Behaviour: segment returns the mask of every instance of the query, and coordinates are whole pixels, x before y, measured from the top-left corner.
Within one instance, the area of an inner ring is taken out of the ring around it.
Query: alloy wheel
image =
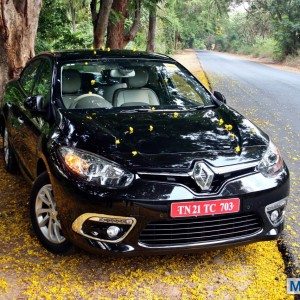
[[[35,205],[35,213],[38,225],[40,230],[49,242],[56,244],[61,244],[67,239],[62,235],[61,224],[58,218],[58,214],[51,184],[45,184],[39,191],[36,198]]]

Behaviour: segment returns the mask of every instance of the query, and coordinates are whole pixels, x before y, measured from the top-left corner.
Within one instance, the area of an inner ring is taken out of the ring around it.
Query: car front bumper
[[[266,210],[267,205],[284,213],[286,203],[285,199],[289,193],[289,175],[287,167],[274,178],[266,178],[261,174],[256,172],[228,180],[216,194],[196,194],[184,185],[138,179],[129,189],[114,191],[100,191],[83,187],[81,183],[72,181],[55,170],[51,171],[51,180],[64,233],[76,245],[90,252],[102,254],[114,254],[131,255],[146,254],[189,253],[204,249],[242,244],[259,241],[277,239],[283,229],[283,216],[278,224],[273,224]],[[236,198],[240,198],[240,212],[236,214],[181,219],[181,222],[170,217],[170,204],[177,201],[185,201]],[[102,236],[108,225],[115,225],[124,230],[122,236],[113,240]],[[99,235],[96,231],[95,236],[84,222],[87,220],[101,224],[96,228],[103,232]],[[148,234],[152,240],[148,243],[144,241]],[[167,237],[166,241],[155,242],[156,236],[158,240]],[[179,243],[177,239],[178,232],[182,234]],[[272,207],[274,203],[280,206]]]

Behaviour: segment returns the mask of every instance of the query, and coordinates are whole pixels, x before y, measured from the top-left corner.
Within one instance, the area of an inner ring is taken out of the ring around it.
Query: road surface
[[[276,68],[248,60],[242,59],[237,56],[227,54],[205,51],[201,51],[197,54],[210,81],[213,90],[217,90],[221,92],[226,96],[228,104],[252,121],[267,133],[279,148],[290,170],[291,176],[291,191],[287,213],[286,229],[284,234],[283,239],[295,260],[296,271],[299,272],[300,252],[300,183],[300,73],[286,71]]]

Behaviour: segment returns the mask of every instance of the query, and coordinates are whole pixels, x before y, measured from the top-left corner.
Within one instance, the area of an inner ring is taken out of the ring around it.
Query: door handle
[[[22,124],[20,125],[24,124],[24,120],[20,117],[17,118],[19,124]]]

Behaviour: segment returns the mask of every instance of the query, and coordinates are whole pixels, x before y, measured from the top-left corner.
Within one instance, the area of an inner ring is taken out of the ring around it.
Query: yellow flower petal
[[[119,145],[121,143],[119,139],[116,139],[115,142],[116,145]]]
[[[134,132],[134,128],[133,127],[129,127],[129,133],[132,134]]]
[[[153,131],[154,127],[151,125],[150,124],[149,129],[150,132]]]
[[[229,136],[231,139],[235,139],[236,136],[234,135],[236,134],[230,133]]]
[[[91,80],[91,85],[93,85],[97,82],[95,80]]]
[[[132,151],[132,155],[135,156],[139,153],[136,151]]]
[[[225,127],[225,128],[227,131],[231,131],[233,128],[234,127],[230,124],[226,124]]]
[[[95,49],[93,53],[95,54],[93,55],[97,54],[96,50]]]
[[[178,118],[179,114],[178,112],[174,112],[173,116],[174,118]]]
[[[235,149],[234,149],[236,153],[240,153],[241,151],[241,150],[240,146],[236,146]]]
[[[110,51],[110,48],[108,46],[107,51]]]
[[[220,121],[218,122],[219,126],[220,126],[224,124],[224,120],[222,118],[218,120]]]
[[[151,109],[153,112],[156,108],[155,107],[151,107]]]

